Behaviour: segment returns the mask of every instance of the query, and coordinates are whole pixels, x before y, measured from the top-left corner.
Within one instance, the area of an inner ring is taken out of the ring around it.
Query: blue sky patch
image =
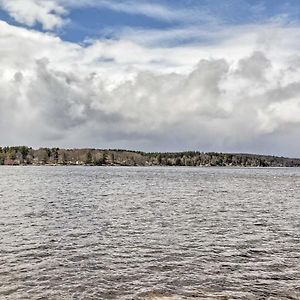
[[[214,26],[230,26],[249,24],[258,24],[272,22],[298,23],[300,16],[300,4],[299,0],[280,1],[268,0],[232,0],[222,1],[200,0],[187,0],[135,1],[131,0],[109,1],[86,1],[86,5],[74,2],[77,6],[73,6],[69,3],[62,0],[51,0],[64,7],[68,13],[59,17],[68,21],[65,25],[59,28],[54,27],[51,31],[53,31],[64,40],[75,42],[82,42],[87,39],[111,39],[118,38],[118,34],[124,30],[129,28],[133,30],[157,30],[166,31],[177,28],[186,28],[190,26],[199,26],[199,28],[211,28]],[[13,18],[13,14],[3,8],[0,11],[0,19],[5,21],[13,25],[28,27],[28,25],[18,22]],[[45,31],[38,19],[32,28],[39,31]],[[177,40],[183,44],[192,42],[189,37],[179,37]]]

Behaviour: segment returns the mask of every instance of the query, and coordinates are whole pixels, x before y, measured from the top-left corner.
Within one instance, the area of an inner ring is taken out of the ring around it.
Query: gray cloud
[[[238,75],[250,80],[253,80],[262,81],[266,79],[265,76],[268,71],[271,67],[271,62],[262,52],[256,51],[249,57],[245,58],[244,58],[239,61],[238,65],[238,69],[237,71]]]
[[[225,60],[201,60],[192,72],[185,74],[157,74],[147,71],[139,72],[135,78],[121,83],[112,89],[107,89],[104,83],[95,76],[90,78],[51,69],[47,58],[36,61],[35,72],[28,84],[21,72],[15,73],[13,78],[7,83],[2,82],[1,111],[2,126],[11,127],[15,142],[19,142],[18,135],[26,136],[29,140],[33,137],[41,143],[62,144],[73,136],[80,142],[82,134],[90,141],[91,145],[97,144],[97,139],[118,145],[120,141],[126,141],[129,148],[140,141],[141,145],[147,144],[151,148],[160,148],[160,144],[167,150],[168,144],[176,148],[188,147],[199,148],[203,147],[236,149],[243,144],[277,132],[285,131],[285,127],[290,124],[300,126],[300,117],[295,116],[295,108],[300,112],[299,83],[264,91],[259,97],[247,96],[242,99],[226,90],[226,83],[236,79],[238,75],[244,79],[244,74],[230,70],[230,64]],[[247,80],[257,81],[256,77],[247,76]],[[270,101],[271,96],[275,101]]]

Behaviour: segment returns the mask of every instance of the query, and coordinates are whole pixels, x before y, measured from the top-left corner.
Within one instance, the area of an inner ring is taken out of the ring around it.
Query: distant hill
[[[0,147],[0,165],[96,165],[94,166],[103,165],[138,166],[211,166],[262,167],[300,167],[300,159],[297,159],[264,155],[233,153],[193,152],[146,153],[146,152],[110,149],[109,150],[93,149],[71,149],[45,148],[35,149],[24,146],[18,146],[14,147]]]

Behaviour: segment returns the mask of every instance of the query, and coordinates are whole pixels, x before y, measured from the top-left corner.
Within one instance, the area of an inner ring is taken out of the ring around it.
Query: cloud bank
[[[83,45],[65,42],[54,35],[12,26],[0,20],[0,122],[1,144],[25,144],[34,146],[91,147],[131,148],[149,151],[191,150],[241,151],[280,154],[298,156],[300,120],[300,58],[298,54],[299,27],[284,27],[277,24],[219,29],[211,34],[211,41],[217,34],[218,42],[171,47],[159,47],[157,41],[175,38],[170,32],[153,32],[146,37],[139,32],[124,32],[117,40],[95,40]],[[189,34],[196,35],[194,28],[189,28]]]

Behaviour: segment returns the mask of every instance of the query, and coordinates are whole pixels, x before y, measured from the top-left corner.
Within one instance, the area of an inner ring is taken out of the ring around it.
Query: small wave
[[[174,295],[157,293],[154,292],[149,294],[141,298],[141,299],[146,300],[229,300],[229,298],[227,296],[223,295],[194,295],[190,296]]]

